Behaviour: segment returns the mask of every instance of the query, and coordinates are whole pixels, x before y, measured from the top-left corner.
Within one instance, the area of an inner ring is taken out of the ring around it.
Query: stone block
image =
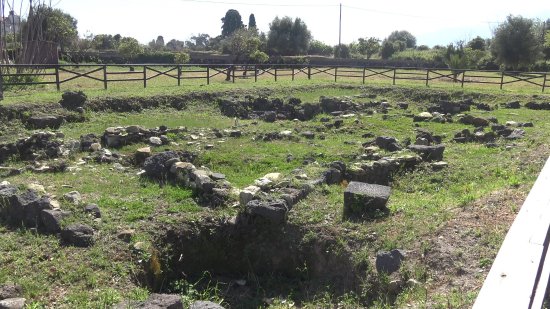
[[[344,215],[347,217],[351,217],[355,216],[359,217],[363,217],[376,210],[380,210],[385,209],[391,192],[391,188],[387,186],[351,181],[344,192]]]

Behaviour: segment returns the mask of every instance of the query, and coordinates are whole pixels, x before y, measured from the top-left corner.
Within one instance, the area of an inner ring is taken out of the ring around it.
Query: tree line
[[[71,15],[60,10],[45,6],[41,10],[43,25],[41,29],[41,39],[56,42],[63,51],[115,51],[126,61],[147,60],[156,59],[169,62],[184,63],[189,61],[189,51],[200,51],[230,54],[236,63],[259,63],[278,61],[284,56],[298,56],[313,55],[340,58],[373,59],[393,59],[407,61],[425,60],[444,64],[453,69],[497,69],[530,70],[537,69],[548,70],[550,66],[550,19],[544,21],[509,15],[495,30],[492,38],[476,37],[468,41],[460,41],[442,46],[417,45],[417,37],[405,30],[395,30],[383,39],[370,36],[359,38],[352,43],[333,46],[314,39],[305,22],[301,18],[276,17],[271,21],[267,34],[258,30],[255,15],[250,13],[247,25],[237,10],[229,9],[221,19],[221,33],[213,38],[209,34],[200,33],[185,40],[170,39],[167,43],[161,34],[145,45],[130,37],[123,37],[119,34],[89,34],[82,37],[78,37],[77,22]],[[17,41],[17,37],[10,40]]]

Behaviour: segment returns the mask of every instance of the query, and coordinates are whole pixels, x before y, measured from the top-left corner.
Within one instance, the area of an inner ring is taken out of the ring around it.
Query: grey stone
[[[277,115],[275,111],[265,111],[262,116],[262,120],[266,121],[267,122],[275,122]]]
[[[62,94],[62,98],[59,102],[62,107],[71,110],[75,110],[79,107],[83,107],[85,105],[87,98],[86,94],[84,92],[80,91],[72,92],[74,91],[67,91]]]
[[[161,146],[163,144],[161,139],[158,137],[154,136],[149,138],[149,144],[151,144],[153,146]]]
[[[250,186],[245,188],[241,191],[239,195],[239,199],[240,205],[244,206],[254,198],[261,190],[261,188],[256,186]]]
[[[101,212],[99,206],[96,204],[89,204],[84,207],[84,211],[85,213],[93,215],[93,217],[97,218],[101,218]]]
[[[348,186],[344,192],[344,215],[348,217],[353,216],[358,216],[360,217],[369,213],[375,210],[385,209],[391,192],[391,188],[387,186],[353,181],[348,184]]]
[[[21,309],[25,308],[26,299],[24,298],[9,298],[0,301],[0,309]]]
[[[170,169],[175,163],[181,162],[179,158],[170,158],[172,159],[168,159],[165,163],[166,168]]]
[[[511,140],[519,139],[524,137],[525,133],[525,131],[521,129],[514,129],[512,132],[512,133],[505,137],[506,139]]]
[[[69,245],[80,247],[90,247],[93,243],[93,237],[94,233],[92,228],[86,225],[82,224],[75,224],[69,226],[62,230],[60,235],[62,240],[64,244]]]
[[[164,179],[167,175],[170,170],[170,166],[166,163],[171,159],[177,158],[179,161],[179,154],[173,151],[166,151],[152,156],[145,159],[143,167],[147,175],[152,178],[160,179]]]
[[[286,188],[282,191],[283,193],[280,197],[285,201],[287,205],[289,210],[293,207],[292,206],[296,204],[299,200],[307,195],[306,191],[294,188]]]
[[[15,225],[19,225],[22,223],[28,227],[37,227],[39,224],[40,212],[41,210],[50,208],[49,198],[41,198],[36,191],[30,190],[10,196],[14,192],[13,189],[8,187],[3,190],[3,193],[0,193],[0,198],[5,201],[4,215],[9,222]]]
[[[512,101],[514,102],[509,102],[505,104],[505,108],[512,109],[519,109],[521,106],[519,101]]]
[[[335,184],[337,184],[341,182],[343,178],[342,173],[339,169],[333,168],[331,167],[323,173],[323,179],[324,177],[326,183],[330,185]]]
[[[226,176],[224,174],[218,173],[213,173],[209,176],[215,181],[222,180],[226,179]]]
[[[42,115],[44,116],[33,116],[27,119],[27,124],[30,128],[37,129],[47,129],[45,128],[57,129],[60,127],[64,120],[64,118],[60,116],[46,115]]]
[[[140,131],[144,129],[140,126],[136,125],[133,125],[126,127],[126,132],[131,134],[135,134],[140,132]]]
[[[459,122],[465,124],[473,125],[477,127],[482,127],[489,126],[490,124],[489,120],[479,117],[475,117],[471,115],[465,115],[459,119]]]
[[[386,150],[391,152],[401,150],[401,148],[398,143],[396,139],[394,137],[380,136],[375,139],[375,144],[382,149]]]
[[[246,204],[246,213],[254,217],[258,217],[262,218],[271,223],[276,224],[281,224],[286,222],[288,209],[286,202],[281,199],[279,200],[268,201],[256,200],[252,200]]]
[[[409,105],[408,103],[404,102],[398,102],[397,105],[399,108],[404,110],[408,109]]]
[[[0,286],[0,300],[11,298],[17,298],[21,296],[23,292],[23,290],[21,286],[12,284],[8,284]]]
[[[443,160],[443,153],[445,149],[445,146],[441,144],[437,145],[430,146],[420,145],[410,145],[408,148],[412,151],[420,155],[424,161],[439,161]]]
[[[132,238],[135,234],[135,230],[133,229],[128,229],[122,231],[117,234],[117,238],[125,242],[130,242]]]
[[[304,131],[306,132],[302,132],[301,135],[303,136],[307,139],[313,139],[315,138],[315,134],[313,132],[309,131]]]
[[[520,127],[534,127],[534,124],[531,122],[527,122],[526,123],[522,123],[521,122]]]
[[[242,132],[239,130],[229,130],[228,132],[230,137],[240,137],[242,136]]]
[[[125,138],[122,136],[121,135],[105,134],[104,137],[106,146],[109,147],[114,147],[114,148],[122,146],[125,142]]]
[[[225,308],[220,305],[209,301],[197,301],[192,304],[191,303],[190,309],[223,309]]]
[[[151,148],[149,147],[138,148],[135,154],[135,159],[136,163],[140,165],[143,164],[146,159],[151,156]]]
[[[62,219],[70,214],[69,212],[62,211],[59,209],[43,209],[40,214],[43,227],[45,233],[56,233],[61,231],[61,223]]]
[[[433,118],[433,115],[431,113],[427,112],[422,112],[419,114],[414,116],[413,118],[413,122],[417,122],[428,121]]]
[[[183,304],[181,300],[181,296],[174,294],[151,294],[146,301],[136,305],[135,308],[146,309],[184,309]]]
[[[399,249],[394,249],[389,252],[383,251],[378,252],[376,258],[376,268],[379,273],[385,272],[383,273],[391,274],[399,269],[406,255]]]
[[[195,188],[202,191],[207,193],[211,192],[214,187],[215,187],[215,183],[212,180],[207,174],[203,173],[198,173],[196,172],[201,172],[200,170],[196,170],[192,172],[195,184]]]
[[[80,203],[82,199],[81,194],[77,191],[72,191],[63,195],[63,198],[69,202],[76,205]]]

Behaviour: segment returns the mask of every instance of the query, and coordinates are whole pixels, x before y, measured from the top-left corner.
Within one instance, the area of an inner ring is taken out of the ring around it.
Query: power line
[[[339,5],[333,4],[284,4],[262,3],[251,3],[241,2],[225,1],[203,0],[180,0],[178,1],[187,2],[201,3],[218,4],[243,5],[250,6],[257,6],[280,7],[336,7]]]

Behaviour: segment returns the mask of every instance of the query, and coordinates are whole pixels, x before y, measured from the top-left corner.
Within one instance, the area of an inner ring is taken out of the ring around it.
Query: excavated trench
[[[297,226],[291,224],[275,225],[258,220],[252,221],[240,218],[229,220],[216,219],[178,224],[165,229],[156,236],[155,243],[162,268],[162,278],[153,278],[153,281],[161,281],[163,286],[168,287],[179,280],[184,279],[193,283],[208,273],[212,281],[234,282],[238,280],[245,280],[248,287],[255,289],[264,286],[268,281],[277,283],[270,292],[276,294],[289,289],[297,289],[299,293],[307,293],[313,296],[329,287],[335,294],[357,290],[366,272],[367,265],[357,265],[353,262],[352,253],[345,243],[339,240],[337,232],[327,227],[316,226],[312,227]],[[228,290],[227,301],[238,304],[244,300],[232,296]],[[158,287],[157,283],[149,281],[152,285]]]

